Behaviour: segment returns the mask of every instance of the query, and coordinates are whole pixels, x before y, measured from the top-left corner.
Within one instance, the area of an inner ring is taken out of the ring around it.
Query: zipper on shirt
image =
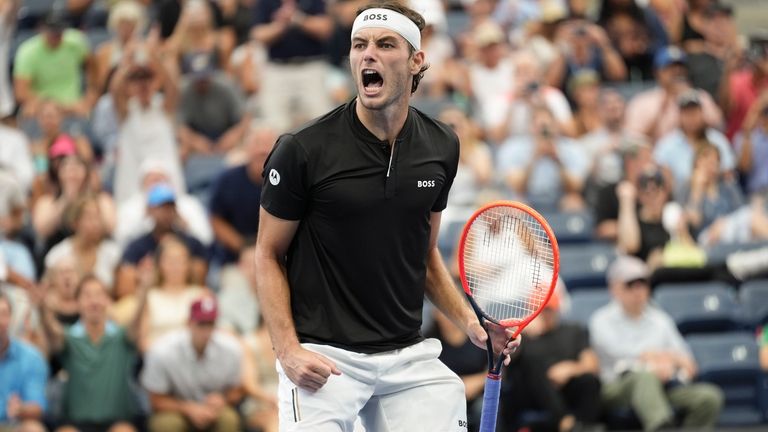
[[[396,179],[395,173],[395,169],[393,169],[393,162],[396,162],[395,155],[396,147],[398,140],[396,139],[391,144],[389,161],[385,181],[385,198],[389,199],[393,197],[395,193]]]

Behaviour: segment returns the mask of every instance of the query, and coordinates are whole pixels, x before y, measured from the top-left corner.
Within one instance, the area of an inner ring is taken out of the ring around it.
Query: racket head
[[[551,297],[557,282],[559,271],[559,248],[552,229],[543,217],[532,208],[522,203],[511,201],[497,201],[488,204],[475,211],[464,226],[459,244],[458,262],[461,282],[464,290],[478,315],[485,319],[506,327],[516,327],[515,337],[540,313]]]

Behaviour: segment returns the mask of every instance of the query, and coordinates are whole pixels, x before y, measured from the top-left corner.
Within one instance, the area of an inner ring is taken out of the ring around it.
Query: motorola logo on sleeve
[[[269,173],[269,181],[273,186],[277,186],[279,184],[280,180],[280,174],[275,169],[271,169]]]

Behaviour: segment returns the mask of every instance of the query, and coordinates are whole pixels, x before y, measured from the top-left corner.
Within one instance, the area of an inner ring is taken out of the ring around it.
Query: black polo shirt
[[[402,131],[396,141],[390,167],[390,146],[372,135],[356,116],[354,99],[298,131],[281,137],[266,162],[261,205],[271,214],[282,219],[301,221],[287,255],[287,271],[291,294],[291,309],[300,341],[332,345],[357,352],[372,353],[402,348],[422,340],[420,332],[430,229],[430,213],[442,211],[446,205],[448,193],[456,172],[459,153],[458,137],[447,127],[411,107]]]

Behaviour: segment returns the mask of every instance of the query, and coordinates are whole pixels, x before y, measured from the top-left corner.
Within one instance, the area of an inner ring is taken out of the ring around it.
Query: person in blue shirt
[[[32,345],[11,337],[9,332],[12,314],[12,307],[10,299],[0,290],[0,432],[12,431],[35,432],[45,430],[41,422],[46,405],[45,390],[48,374],[48,367],[42,356]]]

